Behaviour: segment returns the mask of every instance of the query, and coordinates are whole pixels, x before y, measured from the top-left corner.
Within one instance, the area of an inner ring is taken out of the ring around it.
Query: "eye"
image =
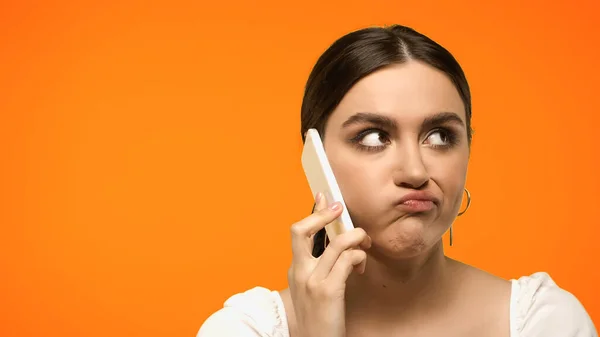
[[[426,144],[430,145],[433,147],[447,147],[452,145],[454,141],[453,135],[449,130],[438,129],[429,134],[426,140]]]
[[[378,151],[384,149],[390,142],[389,138],[386,133],[380,130],[376,129],[368,129],[361,132],[349,141],[352,143],[360,150],[371,151]]]
[[[378,147],[383,146],[386,144],[385,139],[385,135],[378,131],[372,131],[363,136],[359,143],[364,146],[373,147]]]

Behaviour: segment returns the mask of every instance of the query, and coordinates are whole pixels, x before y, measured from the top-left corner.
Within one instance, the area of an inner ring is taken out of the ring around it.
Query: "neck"
[[[365,273],[361,275],[354,274],[348,279],[346,295],[348,316],[356,315],[359,322],[370,318],[379,322],[386,321],[386,316],[396,321],[410,315],[419,315],[440,308],[447,303],[449,291],[448,286],[451,262],[445,257],[441,240],[429,250],[415,257],[401,260],[388,258],[381,256],[375,252],[369,253]]]

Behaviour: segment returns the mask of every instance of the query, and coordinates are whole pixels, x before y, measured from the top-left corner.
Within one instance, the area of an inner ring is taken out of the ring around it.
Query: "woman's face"
[[[452,223],[461,205],[469,157],[469,146],[467,136],[465,107],[454,85],[445,74],[423,63],[412,61],[380,70],[359,81],[345,96],[328,121],[324,138],[324,145],[355,226],[364,228],[373,240],[372,250],[392,258],[407,258],[418,255],[438,243],[442,236]]]

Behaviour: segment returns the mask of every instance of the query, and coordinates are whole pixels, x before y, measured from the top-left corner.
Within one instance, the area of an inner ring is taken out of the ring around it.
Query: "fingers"
[[[328,246],[322,256],[316,259],[312,256],[313,235],[340,216],[342,211],[342,205],[336,202],[328,206],[326,198],[320,193],[315,200],[315,206],[313,214],[294,224],[291,228],[293,259],[292,265],[288,273],[288,280],[297,285],[303,284],[311,288],[319,288],[328,284],[333,287],[342,287],[351,272],[355,269],[362,274],[366,267],[366,255],[365,250],[371,248],[371,239],[361,227],[336,236]]]
[[[330,243],[325,251],[319,259],[319,261],[314,271],[313,276],[317,280],[322,280],[328,277],[328,276],[334,267],[339,261],[344,253],[349,250],[360,247],[364,250],[370,248],[371,244],[371,239],[362,228],[356,228],[338,236]]]
[[[365,271],[367,255],[365,251],[357,249],[351,249],[343,252],[334,266],[326,280],[327,283],[336,284],[340,284],[345,283],[351,272],[355,269],[361,274]]]
[[[324,197],[319,196],[317,202],[318,212],[317,210],[312,214],[291,226],[291,235],[293,258],[297,260],[312,258],[312,236],[331,222],[341,215],[342,208],[340,203],[336,202],[327,207],[327,202]]]
[[[318,193],[315,202],[315,212],[317,212],[326,208],[327,208],[327,198],[322,194],[324,193]]]

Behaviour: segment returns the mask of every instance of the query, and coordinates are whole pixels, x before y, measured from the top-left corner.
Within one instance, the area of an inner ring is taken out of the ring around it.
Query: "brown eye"
[[[359,143],[364,146],[369,147],[378,147],[385,146],[387,143],[387,139],[385,135],[381,132],[377,131],[371,131],[362,137]]]
[[[425,143],[435,148],[446,148],[451,146],[455,144],[457,140],[455,134],[451,131],[442,129],[438,129],[430,133],[427,137]]]
[[[435,132],[429,135],[428,140],[432,145],[441,146],[446,144],[448,139],[447,135],[445,133],[438,131]]]

